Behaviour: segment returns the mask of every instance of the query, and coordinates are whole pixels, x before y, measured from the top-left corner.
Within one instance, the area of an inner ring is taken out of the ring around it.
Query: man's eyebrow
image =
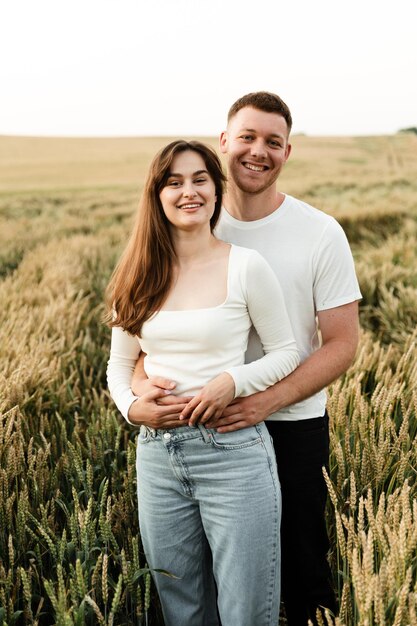
[[[255,134],[257,133],[256,129],[244,128],[242,128],[240,132],[250,132]],[[285,139],[285,136],[282,134],[276,133],[272,133],[268,136],[273,137],[275,137],[283,139]]]
[[[200,170],[198,170],[192,174],[192,176],[196,176],[202,174],[208,174],[208,171],[204,169]],[[173,172],[169,174],[168,178],[173,177],[183,177],[183,174]]]

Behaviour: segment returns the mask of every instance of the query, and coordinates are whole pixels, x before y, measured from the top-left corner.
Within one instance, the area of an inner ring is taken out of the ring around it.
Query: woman
[[[130,241],[109,285],[109,300],[112,305],[112,344],[107,377],[112,397],[127,420],[135,424],[135,398],[130,389],[131,376],[141,349],[146,353],[144,366],[148,376],[163,376],[176,381],[178,395],[193,397],[182,413],[199,421],[196,428],[178,419],[178,428],[155,430],[142,425],[138,439],[137,468],[140,531],[149,567],[169,571],[175,578],[154,572],[166,626],[219,625],[219,614],[222,626],[250,626],[277,625],[279,612],[279,529],[281,510],[280,491],[272,445],[264,423],[225,435],[205,428],[204,423],[212,416],[220,415],[233,398],[263,390],[291,372],[298,365],[298,355],[280,288],[272,271],[259,253],[219,241],[211,234],[220,213],[224,179],[219,160],[212,149],[198,142],[174,141],[159,152],[152,162],[143,194],[138,219]],[[244,355],[252,322],[262,341],[266,356],[250,364],[244,364]]]

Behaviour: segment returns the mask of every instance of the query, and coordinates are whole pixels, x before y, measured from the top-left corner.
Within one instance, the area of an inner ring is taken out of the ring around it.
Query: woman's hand
[[[137,398],[131,405],[128,412],[128,418],[131,423],[138,426],[143,425],[156,429],[167,429],[187,425],[180,419],[180,415],[190,399],[189,397],[180,398],[171,395],[169,391],[154,386],[154,388]]]
[[[216,418],[221,416],[225,407],[234,399],[235,389],[235,384],[231,375],[225,372],[223,372],[204,386],[201,390],[186,406],[181,412],[180,420],[185,420],[189,418],[188,425],[194,426],[198,423],[204,424],[211,418]]]

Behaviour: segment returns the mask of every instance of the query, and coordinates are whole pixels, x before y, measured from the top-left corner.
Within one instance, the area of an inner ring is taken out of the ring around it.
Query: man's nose
[[[265,144],[261,138],[257,139],[259,140],[253,142],[251,145],[251,155],[258,158],[265,158],[267,153],[266,150]]]

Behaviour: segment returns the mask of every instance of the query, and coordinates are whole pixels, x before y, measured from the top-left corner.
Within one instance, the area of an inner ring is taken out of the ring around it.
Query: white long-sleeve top
[[[280,286],[274,273],[259,252],[232,245],[230,251],[228,271],[227,297],[223,303],[215,307],[185,310],[160,310],[144,323],[140,339],[129,334],[119,327],[112,329],[111,351],[107,371],[108,386],[112,397],[123,416],[127,419],[129,407],[136,398],[131,389],[132,373],[141,350],[145,351],[144,369],[149,377],[158,375],[176,381],[176,395],[193,396],[208,382],[222,372],[229,372],[235,383],[235,397],[248,395],[264,390],[292,372],[299,363],[299,355]],[[250,363],[244,363],[250,328],[253,324],[262,342],[264,356]],[[204,290],[204,275],[200,286]]]

